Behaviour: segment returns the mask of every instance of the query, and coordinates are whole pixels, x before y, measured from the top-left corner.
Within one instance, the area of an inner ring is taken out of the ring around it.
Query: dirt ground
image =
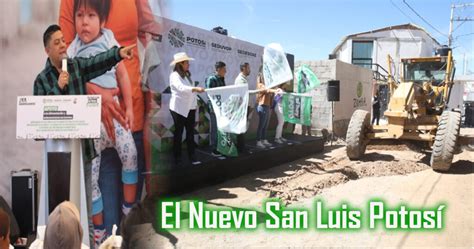
[[[205,200],[210,205],[243,208],[261,207],[266,198],[277,197],[290,207],[301,207],[312,208],[315,198],[324,200],[329,206],[335,206],[344,200],[354,206],[364,207],[371,198],[382,198],[389,204],[393,206],[404,203],[417,207],[431,207],[441,202],[447,203],[446,226],[444,230],[435,232],[418,232],[388,231],[381,229],[373,231],[363,229],[357,232],[323,232],[314,230],[298,232],[272,232],[261,229],[251,232],[246,231],[220,232],[177,231],[171,232],[176,240],[171,243],[169,239],[155,234],[155,238],[163,247],[194,248],[216,248],[243,247],[247,248],[304,247],[410,247],[443,248],[452,247],[471,248],[474,244],[474,217],[473,213],[474,187],[474,151],[465,150],[455,156],[452,168],[448,173],[434,172],[429,165],[430,154],[421,148],[409,143],[399,143],[392,145],[369,145],[363,159],[359,161],[351,161],[347,158],[343,144],[326,147],[324,152],[267,170],[257,172],[217,185],[204,188],[182,196],[184,200],[196,199]],[[471,134],[474,130],[463,130]]]

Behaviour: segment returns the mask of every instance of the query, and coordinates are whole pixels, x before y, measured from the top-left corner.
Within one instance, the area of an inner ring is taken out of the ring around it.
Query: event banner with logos
[[[21,96],[17,97],[17,120],[16,139],[65,139],[88,138],[100,138],[100,132],[101,100],[101,95],[67,95],[63,96]]]
[[[218,61],[223,61],[226,65],[227,72],[225,78],[226,86],[232,86],[240,71],[240,64],[244,62],[249,63],[251,70],[248,80],[248,90],[256,89],[256,84],[258,69],[262,65],[263,47],[241,40],[160,17],[159,19],[161,30],[160,34],[153,35],[148,44],[142,51],[143,64],[142,75],[146,85],[152,93],[151,111],[148,115],[150,124],[146,129],[150,129],[149,138],[152,148],[152,164],[159,164],[158,152],[168,153],[172,145],[174,123],[169,110],[169,102],[171,95],[169,84],[169,76],[173,69],[170,65],[175,53],[182,52],[195,59],[190,64],[191,79],[196,86],[204,87],[205,79],[215,71],[214,65]],[[208,144],[209,134],[209,116],[207,108],[208,97],[206,93],[198,94],[198,107],[196,111],[195,142],[200,145]],[[250,105],[255,104],[255,94],[249,96]]]
[[[251,73],[248,78],[249,85],[249,89],[255,89],[258,70],[262,63],[263,47],[258,45],[220,34],[188,25],[164,18],[160,18],[162,30],[161,34],[154,37],[150,46],[154,45],[156,49],[148,49],[149,53],[155,54],[160,59],[155,59],[154,63],[158,64],[156,68],[150,72],[148,84],[152,91],[161,93],[165,92],[169,85],[169,76],[173,69],[170,64],[173,60],[173,55],[179,52],[186,52],[186,54],[194,59],[190,64],[191,79],[195,82],[199,82],[199,86],[204,87],[205,78],[215,71],[214,66],[217,61],[223,61],[226,65],[227,73],[225,77],[226,85],[233,85],[235,79],[240,71],[239,67],[241,63],[246,62],[250,63]]]

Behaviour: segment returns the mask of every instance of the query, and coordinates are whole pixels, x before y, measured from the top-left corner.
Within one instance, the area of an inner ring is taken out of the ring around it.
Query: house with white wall
[[[380,93],[382,119],[383,114],[387,107],[389,100],[388,88],[383,83],[386,82],[389,69],[388,60],[388,55],[390,55],[394,63],[391,69],[393,75],[396,80],[400,80],[400,58],[432,57],[437,48],[441,47],[441,44],[435,39],[423,28],[413,24],[412,23],[398,25],[385,27],[377,29],[353,34],[345,36],[341,41],[334,49],[330,55],[330,59],[337,59],[347,63],[371,69],[373,72],[374,83],[381,83],[383,84],[375,87]]]
[[[378,82],[386,80],[388,65],[387,55],[391,55],[396,67],[392,67],[394,77],[398,80],[398,65],[401,58],[418,57],[433,57],[434,51],[442,45],[422,28],[411,23],[386,27],[345,36],[332,52],[329,57],[330,60],[314,61],[296,61],[296,66],[304,64],[309,65],[321,81],[321,86],[311,91],[313,98],[313,110],[312,127],[316,129],[326,129],[331,130],[338,136],[344,136],[353,111],[359,109],[371,111],[372,107],[371,103],[374,85],[374,79]],[[340,90],[341,100],[334,103],[334,108],[326,99],[327,80],[340,80],[341,84]],[[381,87],[382,114],[386,107],[388,100],[388,94],[386,87]]]
[[[434,52],[441,44],[422,28],[413,24],[409,24],[396,25],[349,35],[344,37],[341,41],[335,48],[330,55],[330,59],[337,59],[344,62],[372,69],[383,74],[386,72],[376,66],[378,65],[388,71],[388,64],[387,55],[391,55],[396,66],[395,78],[398,74],[398,64],[401,58],[420,57],[428,57],[433,56]]]

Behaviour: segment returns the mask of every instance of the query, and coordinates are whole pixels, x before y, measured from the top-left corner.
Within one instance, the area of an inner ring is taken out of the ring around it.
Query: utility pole
[[[454,21],[461,22],[470,21],[474,21],[474,18],[471,17],[467,18],[459,18],[461,17],[454,18],[454,9],[457,8],[463,8],[470,7],[474,6],[474,3],[466,3],[464,4],[452,4],[451,7],[450,22],[448,38],[448,47],[451,47],[453,38],[452,36],[453,30],[453,23]]]
[[[452,43],[452,36],[453,22],[453,18],[455,5],[453,4],[452,3],[451,7],[450,22],[448,38],[448,47],[451,47]]]

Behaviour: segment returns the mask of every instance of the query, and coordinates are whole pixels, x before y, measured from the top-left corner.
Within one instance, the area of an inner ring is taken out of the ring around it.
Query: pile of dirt
[[[404,140],[374,140],[372,143],[367,146],[367,150],[393,151],[409,151],[420,152],[426,149],[427,145],[423,142],[412,141]]]

